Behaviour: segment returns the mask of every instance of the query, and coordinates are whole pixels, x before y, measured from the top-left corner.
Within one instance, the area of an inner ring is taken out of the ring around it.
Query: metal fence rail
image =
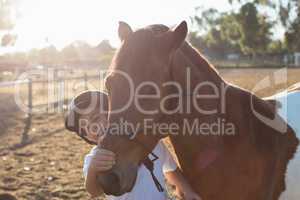
[[[58,78],[51,80],[34,80],[30,79],[13,81],[1,82],[0,83],[0,88],[4,88],[15,87],[19,85],[25,85],[27,94],[27,102],[28,100],[27,107],[27,117],[25,121],[25,126],[23,131],[21,140],[20,145],[26,145],[29,141],[29,137],[28,133],[31,127],[32,123],[33,109],[36,108],[46,107],[50,105],[50,106],[57,107],[68,102],[70,100],[68,99],[62,99],[59,101],[43,104],[34,104],[33,88],[35,84],[41,84],[46,83],[48,84],[63,83],[67,81],[74,81],[79,80],[83,81],[84,88],[85,90],[89,89],[88,85],[88,81],[93,80],[97,80],[98,78],[100,82],[101,80],[99,75],[89,76],[86,74],[82,75],[84,76],[76,77],[62,78]]]

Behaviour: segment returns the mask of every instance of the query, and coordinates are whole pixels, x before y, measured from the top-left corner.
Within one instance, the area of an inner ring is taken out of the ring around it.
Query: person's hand
[[[115,154],[112,152],[105,149],[97,148],[94,155],[92,157],[91,163],[89,167],[89,170],[91,170],[96,173],[101,172],[103,172],[111,169],[115,163]]]

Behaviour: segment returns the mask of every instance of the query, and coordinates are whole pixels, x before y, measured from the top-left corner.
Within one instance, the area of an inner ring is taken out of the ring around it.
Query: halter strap
[[[164,190],[163,186],[162,186],[157,178],[154,173],[154,162],[160,158],[154,153],[150,150],[150,148],[136,139],[131,139],[131,141],[132,141],[137,144],[144,148],[149,153],[145,159],[142,162],[144,165],[149,171],[156,187],[159,192],[164,192]],[[150,154],[155,158],[151,160],[148,155],[150,155]],[[122,138],[126,139],[130,140],[130,139],[131,138],[124,137]]]
[[[148,157],[144,159],[143,163],[145,166],[149,171],[151,175],[155,185],[159,192],[164,192],[164,189],[158,180],[154,173],[154,161],[155,161],[160,158],[155,154],[152,152],[151,151],[151,155],[155,157],[155,159],[153,160],[149,160],[151,159],[147,156]]]

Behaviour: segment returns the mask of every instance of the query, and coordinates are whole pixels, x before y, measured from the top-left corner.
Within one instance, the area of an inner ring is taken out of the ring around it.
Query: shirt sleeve
[[[96,151],[96,148],[98,147],[93,147],[90,152],[89,154],[85,155],[84,159],[83,168],[83,174],[84,178],[86,178],[88,173],[88,171],[92,158]]]
[[[165,144],[161,141],[160,143],[161,147],[161,151],[163,166],[163,173],[171,172],[176,170],[178,166],[170,152],[167,148]]]

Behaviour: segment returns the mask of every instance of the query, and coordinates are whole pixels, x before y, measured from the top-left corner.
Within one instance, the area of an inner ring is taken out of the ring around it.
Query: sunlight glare
[[[14,32],[16,32],[19,36],[16,48],[23,50],[27,50],[34,46],[34,47],[39,48],[48,45],[54,45],[59,49],[75,40],[84,40],[91,43],[99,42],[104,35],[95,26],[100,26],[107,28],[109,21],[107,20],[98,20],[99,18],[105,19],[106,16],[109,9],[100,9],[104,6],[102,1],[86,1],[82,0],[76,1],[65,1],[53,0],[51,1],[24,1],[20,8],[22,15],[18,22]],[[110,7],[110,5],[106,5],[105,7]],[[109,4],[109,1],[105,2]]]
[[[189,21],[189,17],[194,14],[195,7],[200,5],[198,0],[179,1],[169,0],[160,1],[162,0],[143,1],[137,0],[125,1],[109,0],[111,1],[89,0],[45,0],[41,1],[25,0],[19,0],[20,17],[17,20],[16,26],[13,31],[18,37],[16,44],[12,49],[16,51],[26,51],[33,48],[41,48],[46,46],[53,45],[60,49],[74,41],[79,40],[85,41],[93,45],[97,45],[104,39],[109,39],[114,46],[118,46],[119,42],[117,35],[117,25],[120,20],[128,22],[134,28],[156,23],[164,24],[170,26],[177,24],[183,20]],[[221,7],[228,0],[222,0],[223,3],[217,4]]]

